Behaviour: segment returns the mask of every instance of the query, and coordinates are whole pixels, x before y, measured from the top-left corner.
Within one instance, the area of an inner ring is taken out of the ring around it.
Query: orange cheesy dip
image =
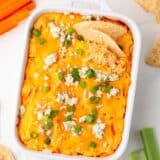
[[[105,17],[85,15],[70,13],[54,13],[50,12],[42,15],[35,22],[31,32],[29,41],[28,58],[21,93],[21,103],[19,111],[17,130],[19,138],[25,147],[32,150],[70,155],[81,155],[95,157],[103,157],[113,154],[121,143],[124,126],[124,120],[127,102],[128,91],[131,81],[130,76],[132,61],[133,38],[131,32],[127,26],[119,21],[114,21]]]

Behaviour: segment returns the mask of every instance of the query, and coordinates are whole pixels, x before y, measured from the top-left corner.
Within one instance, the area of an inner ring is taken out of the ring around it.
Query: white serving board
[[[148,52],[151,48],[153,44],[158,37],[160,38],[160,25],[155,25],[154,17],[149,14],[143,12],[141,8],[132,1],[134,0],[117,0],[106,0],[109,4],[110,8],[114,11],[126,15],[136,21],[140,28],[142,35],[142,48],[140,64],[139,73],[135,103],[135,107],[133,117],[132,126],[129,143],[127,149],[125,153],[120,160],[125,160],[128,154],[132,151],[142,148],[142,144],[138,132],[140,128],[147,127],[152,127],[156,128],[156,132],[158,141],[160,146],[160,124],[159,126],[160,118],[160,69],[150,67],[145,64],[144,60]],[[41,160],[35,157],[30,157],[25,155],[21,152],[17,150],[13,141],[11,130],[11,125],[13,118],[13,114],[15,110],[16,103],[15,98],[18,85],[18,79],[20,75],[19,70],[22,62],[23,56],[22,46],[24,41],[24,35],[23,37],[24,28],[26,21],[24,21],[16,28],[0,37],[0,144],[4,144],[12,150],[17,160],[26,160],[30,159]],[[61,5],[63,6],[71,4],[69,0],[46,0],[44,1],[40,0],[35,0],[38,8],[39,7],[54,5]],[[93,8],[97,7],[99,10],[99,6],[95,6],[94,4],[88,5]]]

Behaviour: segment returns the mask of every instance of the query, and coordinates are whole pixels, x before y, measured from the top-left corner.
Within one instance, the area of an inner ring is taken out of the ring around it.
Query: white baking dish
[[[56,7],[40,9],[34,12],[29,19],[26,26],[25,31],[24,55],[24,60],[22,69],[20,82],[19,89],[19,94],[17,97],[17,114],[15,115],[14,132],[14,138],[19,149],[25,153],[31,155],[40,157],[44,159],[61,160],[73,159],[76,160],[92,160],[92,159],[96,160],[100,159],[101,160],[115,160],[119,158],[124,152],[126,148],[128,142],[132,116],[133,110],[135,93],[136,89],[136,85],[138,70],[139,61],[141,46],[141,37],[138,29],[135,23],[131,20],[122,15],[109,11],[108,8],[105,12],[104,9],[106,8],[103,0],[99,0],[101,1],[101,9],[100,11],[88,9],[79,9],[75,7],[69,8]],[[61,154],[50,154],[41,152],[31,151],[23,147],[17,135],[16,126],[16,120],[18,112],[18,107],[19,105],[21,88],[23,80],[26,63],[27,58],[28,46],[28,41],[30,36],[30,32],[33,24],[36,19],[43,13],[48,11],[52,11],[52,12],[56,11],[63,12],[72,12],[84,14],[98,15],[102,16],[102,15],[110,18],[113,19],[119,20],[128,25],[128,26],[132,32],[134,40],[133,62],[132,67],[131,76],[132,82],[129,90],[127,108],[126,110],[125,121],[123,136],[122,141],[115,153],[110,156],[101,158],[94,158],[82,156],[68,156]]]

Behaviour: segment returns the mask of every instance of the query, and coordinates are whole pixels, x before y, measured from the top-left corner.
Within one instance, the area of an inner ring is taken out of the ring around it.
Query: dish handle
[[[92,10],[96,9],[96,10],[98,9],[103,12],[103,11],[106,12],[111,12],[111,8],[109,6],[107,2],[107,0],[72,0],[72,4],[71,2],[73,8],[77,8],[88,9],[94,9]]]

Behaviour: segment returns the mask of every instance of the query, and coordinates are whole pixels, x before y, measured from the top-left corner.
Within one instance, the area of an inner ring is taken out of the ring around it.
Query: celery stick
[[[144,150],[140,150],[133,152],[129,154],[128,160],[146,160],[146,156],[145,155]]]
[[[144,149],[147,160],[160,160],[160,153],[158,147],[158,146],[155,135],[154,130],[153,128],[145,128],[140,131],[141,138],[143,142],[144,146]]]

